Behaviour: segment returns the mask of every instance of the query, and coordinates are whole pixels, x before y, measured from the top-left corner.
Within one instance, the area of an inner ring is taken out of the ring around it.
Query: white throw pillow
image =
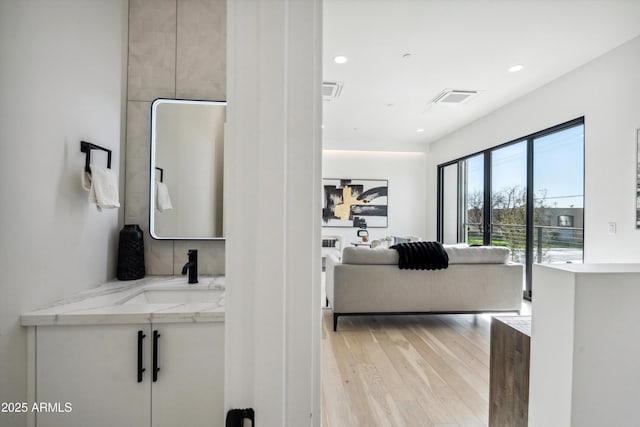
[[[370,264],[393,265],[397,265],[399,257],[398,252],[394,249],[390,249],[382,247],[373,248],[361,247],[350,247],[352,246],[344,248],[342,256],[342,264]]]
[[[377,247],[387,248],[391,245],[391,241],[386,239],[387,238],[382,238],[384,239],[380,239],[371,241],[371,248],[379,248]]]

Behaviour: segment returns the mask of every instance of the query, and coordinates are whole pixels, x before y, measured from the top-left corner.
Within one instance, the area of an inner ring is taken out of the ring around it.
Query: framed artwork
[[[640,129],[637,129],[637,133],[636,135],[637,139],[636,144],[637,151],[636,162],[636,222],[636,228],[640,230]]]
[[[386,228],[388,225],[387,211],[388,207],[388,180],[356,179],[345,179],[323,178],[323,198],[322,223],[323,227]]]

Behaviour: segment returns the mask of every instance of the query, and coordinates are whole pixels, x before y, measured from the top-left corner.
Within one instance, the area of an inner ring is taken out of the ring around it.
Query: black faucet
[[[188,252],[188,261],[183,267],[182,271],[182,275],[186,275],[188,270],[189,275],[188,280],[188,284],[193,284],[198,283],[198,262],[197,258],[198,251],[194,249],[190,249]]]

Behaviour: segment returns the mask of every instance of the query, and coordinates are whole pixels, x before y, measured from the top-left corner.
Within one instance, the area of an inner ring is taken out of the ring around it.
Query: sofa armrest
[[[335,266],[342,264],[341,263],[336,255],[332,253],[328,253],[326,259],[326,272],[325,281],[326,295],[329,305],[333,307],[334,295]]]

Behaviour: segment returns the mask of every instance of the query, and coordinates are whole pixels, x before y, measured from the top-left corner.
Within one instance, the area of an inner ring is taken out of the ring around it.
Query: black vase
[[[119,246],[118,259],[117,276],[119,280],[133,280],[143,278],[145,274],[144,249],[143,233],[140,227],[136,224],[130,224],[124,226],[119,235]]]

